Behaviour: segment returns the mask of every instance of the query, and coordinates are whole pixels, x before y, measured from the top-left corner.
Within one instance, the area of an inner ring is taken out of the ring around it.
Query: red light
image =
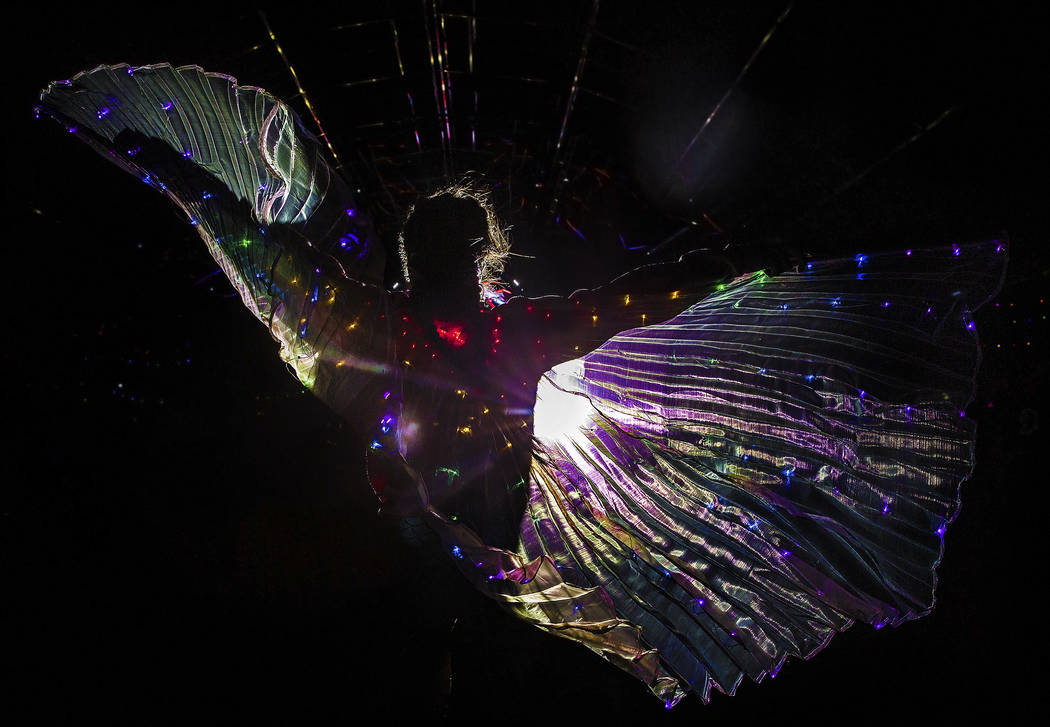
[[[467,344],[467,337],[462,324],[435,320],[434,324],[440,338],[441,338],[451,345],[457,348]]]

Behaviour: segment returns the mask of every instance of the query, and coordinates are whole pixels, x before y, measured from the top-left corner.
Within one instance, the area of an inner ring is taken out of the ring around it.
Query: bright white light
[[[548,377],[555,373],[556,378],[568,378],[573,375],[568,371],[558,370],[580,362],[572,361],[560,365],[540,379],[537,391],[534,415],[534,435],[541,439],[553,441],[563,438],[570,438],[583,426],[588,423],[593,412],[593,407],[587,397],[557,388]]]

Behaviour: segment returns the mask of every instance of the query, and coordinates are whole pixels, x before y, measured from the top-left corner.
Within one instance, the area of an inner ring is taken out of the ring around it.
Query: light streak
[[[288,69],[299,93],[316,124],[320,136],[324,141],[336,164],[336,169],[342,169],[342,164],[321,123],[294,69],[269,24],[264,13],[259,11],[260,18],[267,32],[282,60]]]
[[[711,123],[728,99],[736,89],[760,53],[767,44],[780,24],[785,20],[794,5],[791,1],[766,34],[748,59],[735,79],[717,103],[681,154],[671,173],[676,174],[690,151]]]

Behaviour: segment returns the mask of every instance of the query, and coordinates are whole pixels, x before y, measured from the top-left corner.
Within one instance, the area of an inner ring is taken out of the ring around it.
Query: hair
[[[443,269],[454,274],[448,267],[471,257],[475,266],[479,299],[483,300],[500,287],[499,276],[503,273],[505,261],[510,254],[510,245],[506,230],[498,221],[487,191],[467,183],[456,183],[432,193],[410,206],[398,237],[398,247],[402,274],[407,285],[411,289],[413,285],[408,265],[410,256],[422,261],[432,272]],[[406,235],[415,244],[411,251],[406,248]],[[476,239],[468,243],[469,235],[476,235]]]

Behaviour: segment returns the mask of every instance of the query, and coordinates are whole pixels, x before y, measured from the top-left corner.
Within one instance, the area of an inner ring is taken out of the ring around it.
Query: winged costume
[[[265,91],[198,68],[103,66],[47,87],[38,108],[106,157],[164,194],[186,214],[251,313],[268,327],[296,378],[367,436],[369,478],[390,509],[418,513],[437,532],[449,554],[479,589],[545,631],[580,642],[638,678],[670,706],[691,691],[706,701],[712,688],[732,694],[743,678],[775,674],[788,656],[809,658],[853,622],[895,626],[930,612],[946,530],[959,510],[959,485],[972,473],[975,426],[966,416],[980,356],[973,314],[1001,285],[1007,261],[1003,242],[867,255],[813,263],[773,275],[698,255],[634,271],[601,288],[564,297],[517,298],[447,319],[424,314],[409,296],[383,287],[384,248],[349,185],[336,173],[293,111]]]

